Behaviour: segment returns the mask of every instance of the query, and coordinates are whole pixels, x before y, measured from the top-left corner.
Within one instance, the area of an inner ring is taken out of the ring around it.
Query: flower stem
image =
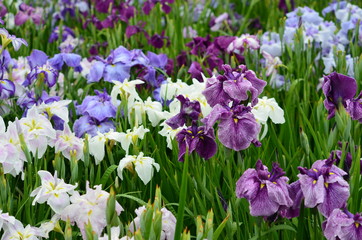
[[[186,201],[187,185],[187,180],[188,164],[189,158],[188,153],[186,153],[184,159],[184,163],[182,177],[181,187],[179,203],[178,211],[177,216],[177,220],[175,234],[175,240],[179,240],[180,239],[183,226],[183,224],[184,210]]]

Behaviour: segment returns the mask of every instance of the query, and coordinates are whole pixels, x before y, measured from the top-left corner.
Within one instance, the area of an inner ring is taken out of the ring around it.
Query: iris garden
[[[0,2],[1,43],[0,60],[0,239],[177,239],[342,239],[354,240],[362,239],[361,173],[362,73],[362,5],[358,1],[244,0],[240,1],[110,0],[90,1],[76,0],[17,1],[5,0]]]

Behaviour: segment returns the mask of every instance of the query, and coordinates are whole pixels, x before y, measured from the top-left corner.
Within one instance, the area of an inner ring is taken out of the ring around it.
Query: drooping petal
[[[325,201],[326,190],[325,189],[323,176],[321,174],[316,181],[315,179],[314,179],[308,176],[309,175],[298,174],[299,179],[302,191],[305,198],[304,202],[305,206],[309,208],[313,208],[322,203]]]
[[[105,67],[105,64],[103,62],[99,61],[98,61],[93,64],[87,77],[88,83],[95,82],[99,82],[100,80],[103,76],[104,71]]]
[[[270,216],[278,211],[279,207],[279,204],[273,201],[269,198],[267,189],[264,185],[259,185],[260,187],[259,191],[254,199],[250,200],[250,207],[249,205],[250,210],[250,214],[253,216]]]

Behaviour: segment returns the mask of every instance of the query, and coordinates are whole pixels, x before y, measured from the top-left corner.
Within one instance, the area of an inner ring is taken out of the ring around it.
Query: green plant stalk
[[[184,159],[185,159],[183,169],[182,178],[180,195],[178,211],[177,216],[177,220],[175,234],[175,240],[179,240],[180,239],[183,226],[183,224],[184,210],[186,201],[187,185],[187,176],[188,170],[189,158],[188,153],[186,153]]]

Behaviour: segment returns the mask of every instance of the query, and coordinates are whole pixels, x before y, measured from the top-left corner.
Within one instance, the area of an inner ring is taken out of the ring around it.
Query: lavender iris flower
[[[62,41],[65,41],[67,39],[68,35],[72,36],[74,39],[75,35],[74,31],[70,28],[66,26],[63,26],[62,31]],[[50,36],[49,41],[51,43],[58,40],[60,32],[58,25],[57,28],[56,26]]]
[[[160,54],[158,55],[152,52],[147,52],[147,57],[149,61],[148,66],[147,64],[145,74],[143,77],[146,81],[148,83],[152,86],[156,88],[160,87],[162,82],[165,80],[163,76],[164,75],[159,75],[159,77],[156,76],[156,70],[157,68],[161,69],[165,69],[165,67],[168,61],[168,57],[164,54]]]
[[[351,214],[345,207],[343,210],[339,209],[334,209],[330,216],[329,216],[325,222],[323,222],[322,227],[324,232],[324,236],[329,240],[341,239],[356,240],[362,239],[362,218],[361,213]]]
[[[112,51],[110,55],[104,60],[98,57],[97,59],[98,61],[94,64],[93,64],[89,74],[87,78],[89,82],[97,82],[103,77],[105,81],[112,82],[110,81],[116,80],[122,82],[126,79],[130,77],[130,68],[135,65],[140,64],[145,65],[148,60],[146,56],[139,50],[128,50],[122,46],[121,46],[116,49]]]
[[[169,119],[166,122],[171,128],[176,129],[183,126],[185,124],[190,120],[193,121],[197,121],[201,113],[201,107],[199,102],[197,101],[191,101],[187,98],[186,98],[182,95],[180,95],[176,98],[181,102],[181,106],[180,113]]]
[[[60,100],[60,97],[58,96],[49,96],[47,92],[43,91],[40,97],[37,97],[33,91],[28,91],[17,100],[17,104],[24,110],[23,116],[26,116],[27,110],[31,108],[34,105],[39,105],[42,103],[49,104]]]
[[[205,158],[206,160],[214,156],[217,150],[217,143],[216,145],[213,129],[207,129],[203,126],[198,127],[196,123],[194,122],[191,127],[182,130],[176,135],[176,139],[178,142],[179,149],[178,160],[180,161],[184,161],[184,155],[186,154],[186,150],[190,155],[194,150],[198,153],[200,157]]]
[[[358,96],[357,98],[353,99],[347,99],[346,102],[346,109],[349,114],[353,120],[358,120],[361,124],[362,122],[362,91]]]
[[[239,151],[248,148],[252,142],[256,146],[261,146],[261,143],[256,139],[259,133],[261,128],[260,124],[256,122],[254,115],[251,112],[251,107],[247,107],[242,105],[233,106],[233,107],[224,106],[217,104],[212,110],[208,116],[201,120],[206,126],[206,130],[212,128],[216,121],[220,120],[218,127],[218,137],[220,141],[223,145],[236,151]]]
[[[97,119],[93,118],[88,115],[86,115],[81,117],[74,122],[73,129],[74,132],[77,137],[83,137],[85,133],[88,133],[92,137],[97,135],[97,132],[104,133],[108,132],[112,129],[116,129],[114,123],[110,120],[106,119],[103,121],[98,121]]]
[[[298,174],[300,184],[304,197],[304,203],[306,207],[313,208],[317,206],[319,211],[326,217],[328,217],[334,209],[343,207],[350,195],[349,188],[349,184],[343,178],[347,173],[333,164],[335,161],[332,154],[327,160],[319,160],[314,163],[310,169],[298,167],[300,174]]]
[[[0,82],[0,99],[8,99],[10,97],[14,96],[15,92],[15,84],[11,81],[7,79],[1,79]]]
[[[31,53],[27,58],[28,61],[31,68],[32,69],[36,67],[37,66],[42,66],[47,63],[48,57],[42,50],[33,49]]]
[[[48,60],[50,64],[53,67],[57,70],[60,71],[65,63],[67,66],[76,68],[80,66],[81,56],[77,54],[71,53],[58,53],[60,54],[55,54],[54,57]]]
[[[57,70],[52,67],[52,66],[48,63],[42,66],[37,66],[31,70],[31,72],[27,75],[26,79],[23,83],[23,86],[28,86],[32,84],[35,80],[38,80],[43,81],[50,87],[54,86],[57,81],[59,74]]]
[[[356,80],[350,77],[334,72],[329,75],[324,77],[324,81],[322,86],[323,92],[326,97],[324,101],[324,105],[328,111],[328,119],[332,118],[335,114],[335,110],[338,108],[341,103],[346,108],[346,101],[353,98],[356,93],[357,89],[357,85]]]
[[[227,104],[232,101],[245,101],[249,99],[248,93],[252,94],[251,95],[251,102],[253,107],[257,103],[259,94],[262,92],[266,84],[266,82],[256,77],[255,73],[251,70],[247,70],[246,65],[241,65],[237,71],[235,71],[228,65],[222,65],[225,72],[223,75],[219,75],[218,77],[214,77],[207,79],[206,89],[203,92],[209,105],[213,107],[217,104]]]
[[[289,195],[287,184],[288,178],[284,176],[285,172],[281,169],[277,163],[273,163],[273,167],[271,172],[269,172],[267,167],[262,164],[261,160],[258,160],[255,169],[247,169],[239,179],[236,184],[236,196],[239,198],[246,198],[250,204],[250,214],[253,216],[270,216],[276,213],[279,209],[292,206],[293,202]]]
[[[15,84],[11,81],[7,79],[4,79],[4,73],[6,70],[6,66],[7,66],[6,62],[6,58],[5,56],[1,56],[2,60],[0,62],[0,99],[7,99],[15,94]]]
[[[83,101],[82,104],[77,106],[77,113],[83,115],[88,115],[93,118],[100,122],[101,122],[109,118],[112,118],[116,116],[116,112],[117,110],[115,106],[111,103],[111,98],[106,91],[102,92],[95,90],[96,96],[86,96]]]

